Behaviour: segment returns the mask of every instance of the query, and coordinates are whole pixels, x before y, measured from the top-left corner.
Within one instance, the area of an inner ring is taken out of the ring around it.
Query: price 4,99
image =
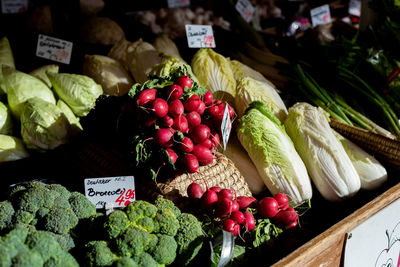
[[[122,205],[126,206],[130,203],[135,199],[135,190],[129,189],[130,190],[126,190],[124,189],[121,195],[117,198],[115,202],[119,204],[120,206]]]

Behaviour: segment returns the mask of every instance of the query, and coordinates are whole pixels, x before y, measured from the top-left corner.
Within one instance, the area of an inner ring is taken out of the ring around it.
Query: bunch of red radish
[[[240,196],[234,197],[232,190],[216,186],[209,188],[206,185],[206,191],[203,191],[202,187],[197,183],[193,182],[187,187],[187,192],[189,199],[195,203],[200,205],[201,210],[208,214],[212,215],[219,219],[224,230],[233,233],[234,236],[239,235],[242,229],[247,232],[253,230],[255,227],[255,220],[251,211],[246,208],[255,207],[257,200],[253,197]]]
[[[289,206],[289,201],[286,195],[282,193],[278,193],[271,197],[266,197],[260,200],[258,204],[258,210],[261,216],[265,218],[271,219],[278,225],[286,229],[295,228],[298,224],[298,215],[294,208]]]
[[[191,173],[196,172],[201,165],[207,165],[213,162],[214,156],[214,151],[220,142],[220,129],[225,109],[226,104],[221,101],[213,99],[212,93],[208,91],[201,96],[194,94],[184,94],[192,88],[192,80],[187,76],[180,76],[175,80],[173,84],[161,89],[148,88],[139,93],[136,99],[137,106],[142,113],[141,122],[145,127],[155,126],[153,136],[149,137],[158,145],[166,150],[172,162],[179,165],[181,169]],[[233,108],[228,105],[229,115],[232,119],[235,114]]]

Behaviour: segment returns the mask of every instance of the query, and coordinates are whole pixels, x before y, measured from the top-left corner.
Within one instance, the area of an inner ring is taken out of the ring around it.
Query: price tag
[[[398,199],[372,216],[362,223],[347,233],[347,237],[344,254],[344,267],[359,266],[373,266],[377,267],[388,266],[400,266],[400,215],[399,211],[400,207],[400,199]]]
[[[47,36],[45,35],[39,34],[36,53],[36,56],[44,58],[69,65],[70,61],[72,52],[73,43],[71,42],[52,37]]]
[[[185,25],[186,32],[188,44],[189,48],[215,48],[215,44],[212,27],[209,25]]]
[[[8,14],[23,13],[27,11],[28,5],[28,0],[1,0],[2,13],[4,14]]]
[[[170,8],[174,8],[185,7],[190,6],[190,0],[168,0],[168,7]]]
[[[132,176],[124,176],[120,177],[93,178],[84,179],[85,187],[85,194],[88,199],[95,205],[97,209],[101,209],[108,206],[117,207],[125,207],[130,203],[136,200],[134,177]]]
[[[351,15],[355,16],[360,17],[361,13],[361,0],[350,0],[349,5],[348,13]]]
[[[251,3],[247,0],[238,0],[235,6],[236,9],[244,19],[248,22],[250,22],[253,17],[255,10]]]
[[[224,151],[226,148],[226,146],[228,142],[232,126],[231,121],[229,114],[229,110],[228,105],[227,103],[226,105],[222,121],[221,126],[222,139],[223,141]]]
[[[330,9],[328,4],[321,6],[310,10],[311,18],[312,22],[312,26],[315,27],[319,25],[323,25],[329,23],[331,20]]]

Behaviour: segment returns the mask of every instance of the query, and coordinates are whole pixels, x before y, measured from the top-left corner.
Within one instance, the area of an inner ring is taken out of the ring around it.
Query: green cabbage
[[[191,65],[194,73],[198,79],[201,85],[209,89],[215,98],[223,101],[227,101],[231,106],[235,106],[234,100],[236,93],[236,81],[232,70],[230,64],[229,59],[217,53],[211,49],[207,48],[202,48],[197,51],[192,60]]]
[[[19,138],[12,136],[1,134],[0,135],[0,162],[19,160],[20,159],[25,158],[29,156],[29,154],[26,150],[23,143]]]
[[[239,124],[237,130],[237,135],[240,142],[247,152],[257,169],[266,186],[273,195],[280,192],[286,194],[295,203],[299,203],[312,198],[312,191],[311,182],[304,164],[280,121],[273,115],[263,103],[259,101],[255,101],[250,106],[248,111],[239,120]]]
[[[65,102],[60,99],[57,102],[57,106],[65,116],[71,126],[71,133],[74,134],[75,134],[83,130],[83,128],[78,117],[75,116],[75,115],[70,108]]]
[[[346,153],[341,143],[337,140],[329,123],[328,113],[319,107],[315,107],[307,103],[297,103],[289,108],[288,115],[284,125],[288,134],[292,139],[297,151],[300,155],[308,169],[311,178],[319,191],[324,198],[330,201],[337,201],[351,197],[359,191],[360,187],[360,179],[349,157]]]
[[[70,135],[70,125],[66,117],[56,105],[45,101],[39,98],[31,98],[26,101],[21,114],[21,135],[24,142],[27,147],[28,148],[36,150],[51,150],[63,144],[67,143]]]
[[[0,102],[0,134],[8,135],[12,135],[13,131],[13,123],[11,115],[8,107],[2,102]]]
[[[6,93],[6,89],[4,84],[2,71],[1,69],[2,65],[5,65],[15,69],[15,66],[13,54],[10,45],[9,41],[7,37],[3,37],[0,41],[0,94],[2,94]]]
[[[97,84],[93,79],[84,75],[63,73],[52,73],[46,72],[49,78],[57,95],[61,99],[69,106],[76,116],[82,117],[87,115],[94,106],[98,97],[103,94],[103,91],[101,85]]]
[[[50,88],[52,87],[52,85],[46,73],[47,72],[58,73],[59,71],[59,66],[54,64],[50,64],[52,65],[45,65],[36,69],[29,73],[31,75],[39,79],[43,82]]]
[[[41,98],[45,101],[55,104],[56,102],[53,92],[42,81],[35,77],[25,73],[16,70],[10,67],[3,65],[3,71],[4,79],[7,90],[7,98],[9,107],[11,111],[15,118],[19,119],[23,105],[29,99],[35,97]]]

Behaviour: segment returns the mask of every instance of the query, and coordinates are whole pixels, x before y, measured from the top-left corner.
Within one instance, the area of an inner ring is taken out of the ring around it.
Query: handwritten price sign
[[[323,25],[329,23],[331,20],[330,9],[328,4],[321,6],[310,10],[310,13],[313,27],[315,27],[319,25]]]
[[[134,178],[133,176],[124,176],[122,177],[91,178],[85,179],[85,194],[88,199],[95,205],[97,209],[102,209],[108,204],[113,207],[125,207],[136,199],[135,189]]]
[[[45,35],[39,34],[37,48],[36,52],[36,56],[44,58],[69,65],[70,61],[72,52],[73,43],[71,42],[56,38],[47,36]]]
[[[188,44],[189,48],[215,48],[215,41],[214,39],[212,27],[209,25],[185,25],[186,32]]]
[[[170,8],[174,8],[185,7],[190,6],[190,0],[168,0],[168,7]]]
[[[253,16],[255,10],[251,3],[247,0],[238,0],[235,6],[236,9],[247,22],[250,22]]]
[[[1,0],[1,6],[3,15],[4,14],[8,14],[23,13],[27,11],[28,4],[28,0]]]

